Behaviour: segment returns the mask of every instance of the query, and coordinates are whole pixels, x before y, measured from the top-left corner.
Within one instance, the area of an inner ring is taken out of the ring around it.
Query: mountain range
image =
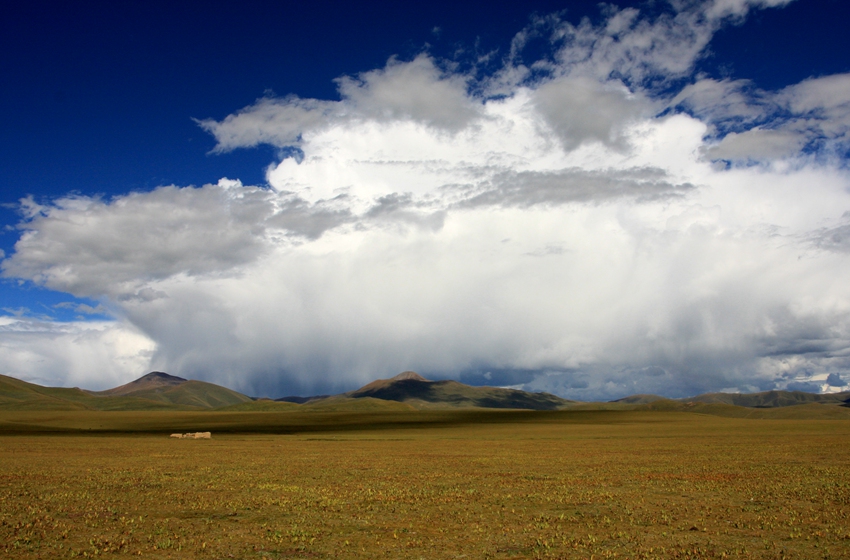
[[[83,389],[45,387],[0,374],[0,410],[224,410],[228,411],[315,410],[329,411],[348,410],[413,410],[451,408],[478,408],[546,410],[586,409],[590,407],[602,409],[631,409],[709,411],[731,407],[756,408],[776,408],[797,405],[823,404],[850,407],[850,392],[818,394],[795,391],[772,391],[749,394],[711,393],[684,399],[669,399],[656,395],[636,395],[605,403],[585,403],[564,399],[548,393],[535,393],[506,388],[469,386],[452,380],[431,381],[413,372],[404,372],[390,379],[376,380],[356,390],[336,395],[323,395],[312,397],[286,397],[276,400],[254,398],[211,383],[186,379],[161,372],[151,372],[132,382],[104,391],[88,391]]]

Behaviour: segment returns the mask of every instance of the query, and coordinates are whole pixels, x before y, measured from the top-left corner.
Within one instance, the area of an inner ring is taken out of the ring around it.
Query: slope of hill
[[[43,387],[0,374],[0,409],[13,410],[172,410],[193,410],[217,408],[252,401],[249,397],[223,387],[201,381],[190,381],[159,372],[154,372],[128,384],[106,391],[92,392],[74,388],[63,388]]]
[[[200,408],[216,408],[253,401],[250,397],[218,385],[200,381],[190,380],[179,384],[139,390],[126,394],[128,396],[166,404],[188,406]]]
[[[162,372],[151,372],[136,380],[121,386],[94,394],[106,396],[121,396],[138,398],[164,404],[188,406],[202,408],[216,408],[250,402],[251,398],[224,387],[202,381],[188,380]]]
[[[52,388],[44,387],[0,374],[0,408],[9,409],[71,410],[87,410],[86,406],[77,402],[89,397],[86,393],[78,389]]]
[[[454,381],[430,381],[413,372],[405,372],[390,379],[374,381],[356,390],[342,395],[351,398],[362,398],[366,397],[407,403],[418,408],[424,408],[436,405],[458,407],[505,408],[543,410],[556,410],[574,402],[546,393],[532,393],[518,390],[489,387],[474,387]]]

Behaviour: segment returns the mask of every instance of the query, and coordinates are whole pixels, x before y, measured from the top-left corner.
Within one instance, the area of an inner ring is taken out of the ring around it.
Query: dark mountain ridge
[[[449,380],[437,381],[428,380],[414,372],[407,371],[387,380],[376,380],[354,391],[343,394],[347,397],[354,398],[370,397],[425,406],[438,404],[455,407],[507,408],[541,410],[556,410],[574,402],[546,393],[534,393],[518,390],[493,387],[475,387]]]

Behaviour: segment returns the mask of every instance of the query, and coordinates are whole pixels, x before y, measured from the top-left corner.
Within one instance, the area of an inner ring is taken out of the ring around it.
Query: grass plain
[[[0,414],[0,558],[96,557],[205,558],[850,558],[850,424],[847,420],[727,418],[715,415],[647,410],[534,412],[486,411],[335,410],[306,413],[288,410],[281,412],[7,412]],[[213,440],[171,440],[168,431],[212,430]]]

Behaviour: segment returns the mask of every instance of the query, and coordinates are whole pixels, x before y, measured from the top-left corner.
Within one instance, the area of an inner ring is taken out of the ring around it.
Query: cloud
[[[402,62],[392,57],[385,68],[362,73],[355,78],[344,76],[337,80],[340,95],[350,107],[355,117],[383,120],[411,120],[439,129],[450,131],[461,130],[477,117],[478,104],[467,95],[466,77],[460,75],[446,74],[439,70],[431,57],[421,54],[409,62]]]
[[[789,383],[786,387],[786,390],[791,391],[815,392],[814,393],[820,392],[820,385],[816,383],[810,382],[806,382],[797,381]]]
[[[133,193],[107,201],[92,197],[74,196],[59,199],[48,205],[35,206],[30,198],[21,202],[28,219],[19,225],[24,232],[15,247],[15,254],[2,262],[5,276],[30,278],[47,287],[81,296],[119,295],[148,279],[162,278],[179,272],[191,275],[220,271],[254,258],[261,249],[262,220],[270,213],[262,190],[241,188],[238,184],[223,180],[219,184],[196,188],[160,187],[149,193]]]
[[[514,43],[515,61],[529,38],[548,32],[558,48],[551,60],[540,60],[531,65],[531,73],[543,71],[556,76],[589,77],[601,82],[622,81],[634,91],[664,89],[673,82],[689,75],[695,63],[703,54],[714,33],[725,23],[741,21],[752,8],[765,8],[785,5],[792,0],[674,0],[669,3],[673,10],[660,10],[654,18],[644,17],[637,8],[619,9],[611,5],[601,6],[608,16],[598,25],[587,18],[576,24],[553,17],[538,18],[535,26],[520,33]],[[504,75],[522,76],[515,65],[510,65]]]
[[[650,168],[639,168],[620,170],[588,171],[578,168],[573,168],[550,172],[522,171],[507,171],[493,177],[492,187],[462,202],[464,207],[485,206],[514,206],[527,208],[536,205],[556,205],[574,202],[591,202],[624,197],[640,200],[646,200],[681,195],[694,186],[689,184],[675,185],[665,181],[667,175],[663,170]]]
[[[670,102],[670,106],[683,108],[692,114],[715,125],[721,124],[731,130],[743,128],[745,130],[764,119],[766,113],[776,109],[766,108],[771,101],[764,99],[764,92],[759,91],[749,80],[716,80],[709,78],[703,78],[683,88]]]
[[[30,382],[51,386],[76,386],[94,390],[101,390],[116,386],[147,372],[151,353],[155,346],[154,342],[126,323],[110,321],[93,321],[60,323],[23,318],[0,317],[0,371],[4,374],[13,376]]]
[[[735,17],[742,18],[753,8],[760,8],[779,7],[789,4],[792,0],[714,0],[705,3],[703,8],[707,17],[714,20],[724,18],[731,16]],[[678,1],[673,4],[688,5],[687,1]],[[699,5],[695,2],[689,3]]]
[[[681,2],[651,18],[634,9],[606,8],[604,22],[571,22],[542,17],[518,35],[499,72],[488,75],[424,55],[337,80],[340,100],[267,97],[219,121],[201,121],[223,151],[265,143],[299,152],[267,167],[267,189],[228,180],[199,187],[172,186],[106,199],[76,195],[38,204],[29,198],[22,203],[21,238],[3,264],[3,276],[102,301],[117,319],[97,332],[135,332],[131,363],[226,385],[253,395],[332,393],[411,368],[432,377],[516,385],[575,398],[616,398],[643,391],[681,397],[707,391],[773,389],[850,372],[850,291],[842,280],[850,274],[846,212],[850,211],[850,176],[841,154],[846,109],[844,76],[818,77],[772,92],[745,80],[727,81],[692,75],[715,30],[740,20],[750,11],[786,2]],[[67,344],[41,368],[39,360],[51,346],[9,335],[8,346],[24,372],[27,355],[41,376],[76,360]],[[546,38],[552,50],[538,61],[525,61],[523,48],[533,36]],[[57,325],[43,328],[32,340],[50,340]]]
[[[706,157],[744,163],[763,162],[790,157],[806,152],[824,157],[843,159],[850,145],[850,73],[811,78],[774,92],[760,90],[747,80],[725,81],[703,79],[686,87],[673,98],[670,105],[684,109],[710,123],[709,143],[702,152]]]
[[[95,308],[85,303],[63,302],[53,306],[54,308],[63,309],[71,309],[78,313],[89,315],[96,314],[103,315],[107,314],[107,309],[102,304],[98,304]]]
[[[1,263],[5,277],[28,278],[43,286],[82,297],[93,296],[125,297],[142,289],[146,282],[180,274],[192,277],[208,274],[224,274],[256,259],[269,248],[268,237],[293,235],[312,238],[348,219],[347,210],[334,208],[333,201],[312,205],[293,196],[276,196],[263,188],[244,186],[238,181],[223,179],[216,184],[182,188],[174,186],[159,187],[150,192],[137,192],[107,200],[79,195],[58,199],[47,205],[37,205],[30,199],[23,200],[20,207],[26,219],[18,226],[24,232],[15,246],[15,254]]]
[[[266,97],[219,122],[211,119],[199,120],[198,124],[217,139],[216,152],[224,152],[238,148],[252,147],[263,143],[279,147],[300,146],[304,136],[346,123],[356,126],[363,121],[410,121],[448,132],[455,132],[464,128],[478,116],[478,102],[467,95],[466,77],[441,71],[430,56],[422,54],[410,61],[404,62],[392,57],[384,68],[361,73],[355,77],[345,76],[336,79],[341,101],[327,101],[289,96],[281,99]]]
[[[214,151],[220,153],[238,148],[253,147],[263,143],[279,147],[288,147],[299,143],[302,133],[323,126],[328,119],[338,116],[336,103],[311,99],[301,99],[295,96],[290,96],[282,99],[267,97],[258,100],[255,104],[227,117],[221,123],[210,119],[196,121],[200,126],[215,137],[217,144]]]
[[[842,387],[848,384],[843,380],[839,374],[835,373],[830,373],[827,378],[826,382],[828,386],[835,387]]]
[[[744,132],[738,133],[732,132],[727,135],[717,144],[706,148],[702,153],[709,158],[713,160],[747,161],[751,160],[760,161],[780,159],[797,154],[806,142],[806,138],[796,133],[785,130],[767,130],[754,128]]]
[[[588,141],[596,141],[616,147],[623,147],[623,135],[626,128],[640,117],[650,113],[646,103],[632,94],[629,90],[620,84],[603,84],[588,78],[561,78],[547,82],[539,87],[534,94],[537,108],[546,124],[553,130],[564,146],[568,150]]]
[[[831,117],[840,116],[845,118],[847,114],[847,106],[850,102],[850,74],[840,74],[836,75],[807,79],[799,84],[790,86],[782,91],[782,95],[790,109],[796,113],[803,114],[809,113],[825,117]]]
[[[820,144],[820,148],[826,151],[837,152],[844,157],[850,148],[850,74],[835,75],[808,79],[798,84],[787,87],[778,94],[779,100],[796,116],[789,120],[787,128],[799,130],[801,135],[806,135],[812,143]]]
[[[834,227],[821,229],[813,232],[811,237],[814,244],[818,247],[826,250],[850,253],[850,211],[846,211],[842,217],[841,224]]]

